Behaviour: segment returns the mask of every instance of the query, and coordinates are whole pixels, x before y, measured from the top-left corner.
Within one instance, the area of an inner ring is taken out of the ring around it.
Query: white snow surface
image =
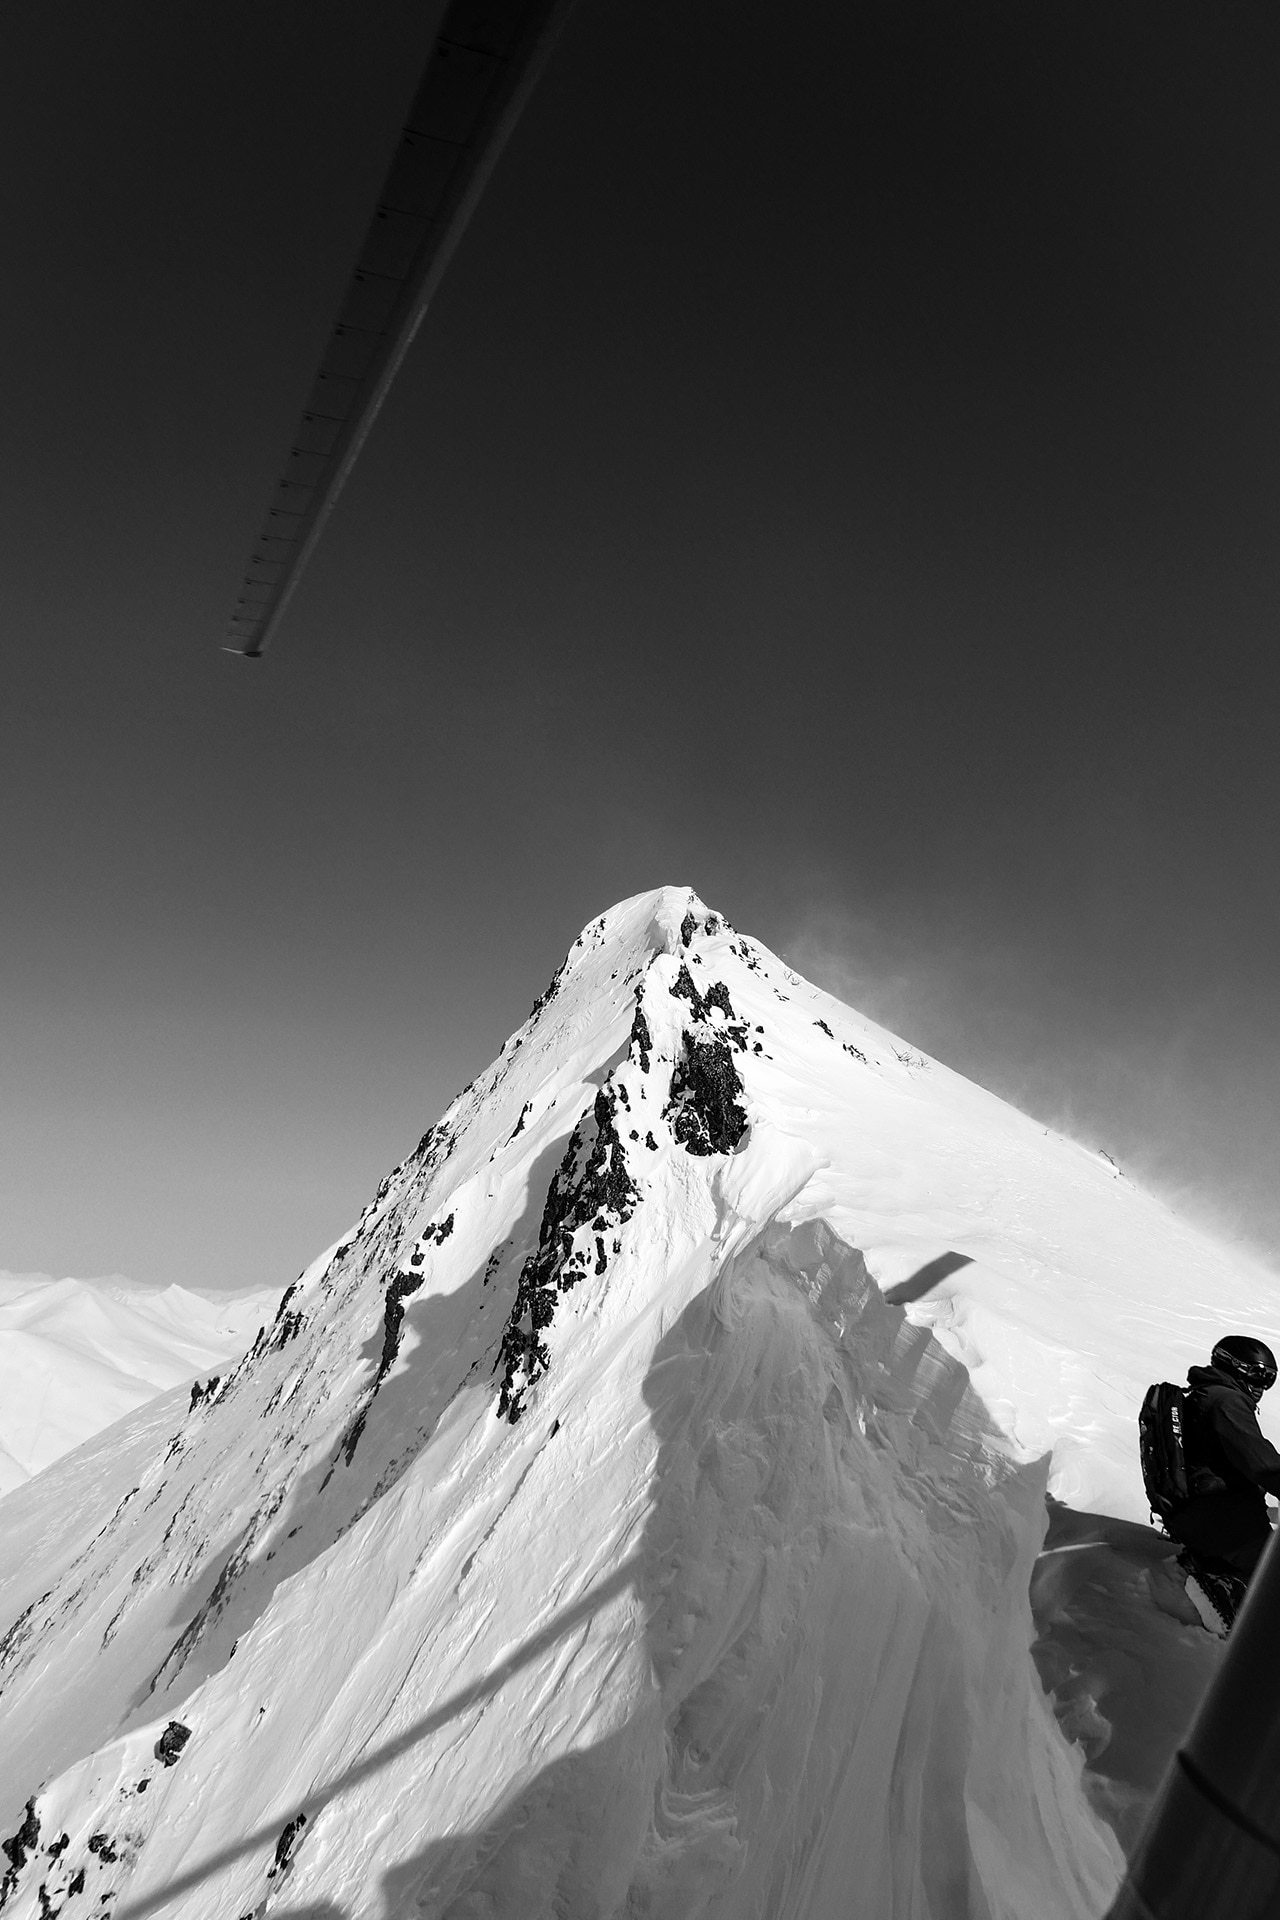
[[[198,1294],[176,1285],[159,1288],[138,1287],[116,1278],[87,1281],[0,1272],[0,1496],[159,1393],[242,1354],[260,1323],[273,1317],[281,1290],[250,1290],[216,1296]]]
[[[627,900],[588,927],[530,1018],[289,1295],[268,1335],[189,1413],[185,1391],[156,1398],[0,1503],[0,1819],[11,1838],[5,1915],[299,1919],[566,1920],[1069,1920],[1103,1913],[1121,1871],[1119,1844],[1036,1676],[1028,1586],[1045,1536],[1045,1491],[1147,1547],[1132,1421],[1147,1381],[1180,1375],[1230,1325],[1278,1336],[1276,1280],[1218,1249],[1088,1150],[1051,1133],[814,989],[680,888]],[[1100,1717],[1059,1632],[1080,1737]],[[1171,1649],[1209,1644],[1186,1619],[1148,1609]],[[1109,1589],[1148,1608],[1140,1551]],[[1059,1579],[1048,1599],[1073,1632],[1083,1615]]]

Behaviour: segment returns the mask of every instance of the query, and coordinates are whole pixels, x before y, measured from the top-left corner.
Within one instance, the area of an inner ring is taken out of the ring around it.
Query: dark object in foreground
[[[1215,1344],[1209,1367],[1192,1366],[1185,1391],[1165,1381],[1149,1388],[1139,1418],[1142,1469],[1154,1520],[1185,1550],[1182,1559],[1229,1629],[1270,1538],[1265,1494],[1280,1496],[1280,1455],[1261,1433],[1255,1408],[1276,1380],[1278,1370],[1272,1350],[1254,1336],[1228,1335]]]
[[[340,489],[348,476],[486,182],[537,78],[574,0],[452,0],[440,26],[288,456],[254,547],[230,623],[228,651],[258,658],[278,623]]]
[[[1271,1542],[1232,1632],[1224,1662],[1163,1782],[1109,1920],[1273,1920],[1280,1912],[1280,1550]]]

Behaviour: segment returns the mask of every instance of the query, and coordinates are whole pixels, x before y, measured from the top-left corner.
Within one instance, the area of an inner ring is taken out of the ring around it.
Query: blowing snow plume
[[[271,1916],[720,1920],[1072,1920],[1101,1913],[1118,1877],[1119,1851],[1034,1675],[1028,1583],[1045,1528],[1044,1492],[1138,1517],[1137,1470],[1098,1412],[1172,1359],[1160,1330],[1114,1335],[1154,1273],[1191,1272],[1173,1341],[1197,1350],[1196,1299],[1251,1301],[1250,1282],[1107,1167],[818,993],[682,889],[626,901],[587,927],[526,1023],[379,1189],[348,1237],[311,1267],[246,1357],[189,1411],[185,1393],[160,1399],[0,1502],[0,1748],[5,1916]]]

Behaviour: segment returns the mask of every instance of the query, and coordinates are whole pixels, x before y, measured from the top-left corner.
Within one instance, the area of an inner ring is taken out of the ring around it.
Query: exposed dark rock
[[[263,1350],[281,1350],[300,1333],[305,1323],[304,1314],[300,1311],[289,1311],[278,1315]]]
[[[351,1465],[360,1439],[363,1433],[373,1395],[361,1408],[347,1432],[342,1443],[343,1454],[347,1465]],[[332,1472],[332,1466],[321,1484],[320,1492],[327,1485]]]
[[[375,1388],[388,1373],[398,1354],[405,1308],[404,1302],[421,1288],[425,1275],[421,1273],[401,1273],[394,1276],[387,1290],[384,1305],[384,1339]]]
[[[49,1846],[46,1850],[50,1858],[57,1860],[70,1844],[70,1834],[64,1831],[59,1838]]]
[[[556,970],[546,989],[534,1002],[527,1021],[535,1020],[555,996],[568,963],[567,957]],[[580,941],[574,944],[581,945]]]
[[[645,1144],[648,1149],[652,1151],[657,1151],[657,1143],[653,1136],[652,1130],[647,1130],[645,1138]]]
[[[73,1896],[83,1892],[85,1884],[85,1869],[81,1866],[68,1883],[67,1890],[68,1896]]]
[[[670,989],[672,997],[684,997],[689,1001],[695,1019],[700,1020],[705,1019],[705,1004],[686,966],[682,963],[678,974]]]
[[[824,1019],[818,1019],[813,1024],[822,1030],[829,1037],[834,1038],[833,1031]]]
[[[850,1043],[846,1042],[842,1044],[844,1051],[864,1065],[867,1064],[867,1056],[861,1050]]]
[[[531,1103],[526,1102],[523,1106],[511,1134],[508,1139],[508,1144],[516,1138],[524,1129],[526,1117],[532,1110]]]
[[[703,997],[704,1009],[719,1008],[725,1015],[727,1020],[731,1020],[735,1017],[726,984],[722,981],[716,981]]]
[[[682,945],[687,949],[697,930],[697,921],[691,910],[683,918],[680,928],[680,936]]]
[[[650,1055],[653,1045],[650,1030],[642,1007],[638,998],[630,1036],[630,1047],[634,1051],[643,1072],[648,1073],[650,1066]]]
[[[384,1338],[378,1369],[368,1398],[349,1428],[342,1445],[347,1466],[351,1464],[365,1426],[370,1406],[398,1354],[401,1339],[406,1300],[419,1290],[425,1277],[425,1272],[416,1268],[413,1272],[399,1271],[393,1275],[384,1300]],[[441,1244],[450,1237],[454,1229],[454,1215],[452,1211],[442,1222],[429,1226],[421,1237],[423,1241]]]
[[[664,1113],[676,1139],[694,1156],[733,1152],[747,1130],[747,1114],[737,1100],[744,1090],[728,1042],[715,1033],[705,1038],[686,1032],[683,1054],[672,1075],[670,1102]]]
[[[89,1838],[87,1845],[90,1852],[96,1855],[105,1863],[114,1863],[118,1858],[117,1851],[106,1834],[102,1833],[95,1833]]]
[[[273,1866],[268,1869],[268,1879],[287,1873],[290,1866],[294,1848],[302,1829],[307,1821],[307,1815],[303,1811],[284,1826],[277,1841]]]
[[[191,1736],[191,1729],[175,1720],[169,1722],[154,1748],[154,1755],[166,1768],[176,1765],[183,1750]]]
[[[25,1866],[29,1852],[34,1852],[39,1845],[40,1831],[34,1796],[26,1802],[23,1820],[14,1835],[0,1843],[0,1849],[9,1860],[11,1870],[15,1874]]]
[[[496,1363],[502,1370],[498,1411],[514,1423],[521,1415],[527,1393],[551,1364],[544,1335],[553,1318],[558,1298],[584,1278],[590,1255],[587,1248],[576,1245],[575,1236],[584,1228],[594,1236],[594,1272],[603,1273],[608,1265],[598,1219],[605,1233],[629,1219],[641,1197],[628,1172],[624,1145],[616,1126],[617,1101],[614,1089],[608,1085],[598,1091],[590,1116],[584,1115],[574,1130],[560,1167],[549,1186],[536,1252],[525,1262]]]
[[[203,1385],[198,1381],[194,1382],[191,1389],[189,1411],[193,1411],[204,1400],[212,1396],[220,1381],[220,1375],[213,1375]]]
[[[288,1304],[297,1290],[297,1283],[292,1283],[286,1289],[280,1301],[273,1325],[279,1324],[285,1316]]]

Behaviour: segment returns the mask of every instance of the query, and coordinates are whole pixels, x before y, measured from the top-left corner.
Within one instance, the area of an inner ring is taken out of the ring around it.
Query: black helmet
[[[1251,1336],[1231,1335],[1225,1337],[1216,1344],[1211,1354],[1211,1365],[1240,1383],[1257,1402],[1262,1393],[1275,1384],[1277,1377],[1277,1362],[1270,1348],[1261,1340]]]

